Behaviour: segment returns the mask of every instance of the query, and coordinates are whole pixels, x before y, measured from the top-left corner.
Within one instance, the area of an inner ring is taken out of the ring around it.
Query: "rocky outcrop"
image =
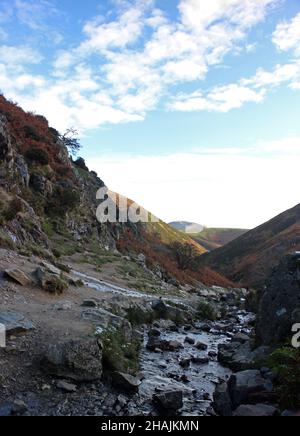
[[[266,287],[260,302],[257,326],[257,336],[261,343],[268,345],[276,345],[290,339],[292,334],[291,331],[293,324],[300,323],[300,254],[291,254],[283,259],[279,266],[274,269],[266,284]]]
[[[41,366],[43,370],[52,375],[69,379],[81,382],[87,382],[101,379],[102,375],[102,355],[100,347],[96,339],[84,338],[82,339],[64,341],[49,345],[41,359]]]
[[[6,311],[0,312],[0,324],[5,326],[6,333],[8,336],[13,335],[23,334],[35,329],[34,324],[29,320],[21,313],[14,311],[10,310]]]

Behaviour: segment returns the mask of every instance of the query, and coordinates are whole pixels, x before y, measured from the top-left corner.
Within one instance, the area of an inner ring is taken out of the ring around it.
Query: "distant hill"
[[[190,234],[196,233],[200,233],[204,228],[204,226],[200,224],[184,221],[177,221],[169,223],[170,226],[179,231]]]
[[[197,234],[190,234],[191,237],[209,251],[212,251],[225,245],[241,236],[249,230],[241,229],[237,229],[215,228],[208,228]]]
[[[239,237],[248,231],[244,229],[214,228],[206,228],[202,225],[195,223],[184,221],[176,221],[168,224],[175,229],[182,232],[186,233],[208,251],[211,251],[221,247],[235,239]]]
[[[224,246],[214,251],[202,256],[202,264],[215,270],[237,283],[259,288],[263,286],[273,267],[277,266],[283,257],[287,254],[294,251],[300,251],[300,204],[295,207],[286,211],[264,224],[250,231]]]

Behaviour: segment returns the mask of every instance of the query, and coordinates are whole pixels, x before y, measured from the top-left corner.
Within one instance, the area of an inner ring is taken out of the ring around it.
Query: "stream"
[[[167,341],[177,341],[183,346],[179,351],[149,351],[147,344],[149,339],[147,330],[144,334],[144,340],[141,355],[141,368],[142,380],[138,397],[135,402],[140,414],[147,416],[151,416],[157,413],[151,400],[154,394],[173,391],[179,391],[183,393],[184,401],[184,406],[181,412],[182,416],[205,416],[213,414],[212,408],[213,394],[217,385],[231,377],[232,372],[218,363],[218,346],[230,341],[236,333],[252,334],[249,325],[254,316],[233,306],[226,319],[221,321],[194,324],[193,327],[176,328],[169,326],[165,322],[157,323],[157,328],[161,334],[160,339]],[[73,271],[75,275],[83,280],[86,286],[103,293],[110,293],[115,295],[148,301],[157,301],[157,296],[142,293],[104,282],[84,274]],[[188,306],[187,302],[178,298],[167,298],[177,303]],[[207,345],[207,349],[200,351],[197,346],[198,342]],[[182,361],[187,361],[186,365],[182,365]]]

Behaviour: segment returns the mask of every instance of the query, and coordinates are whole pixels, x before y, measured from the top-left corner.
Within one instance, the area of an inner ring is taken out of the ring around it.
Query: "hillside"
[[[50,127],[46,119],[41,116],[25,112],[17,105],[0,96],[0,246],[20,251],[28,256],[35,254],[52,259],[81,254],[90,260],[101,257],[101,264],[112,261],[108,253],[120,252],[133,258],[145,254],[147,268],[155,273],[166,282],[174,280],[184,284],[199,281],[209,285],[215,284],[231,286],[231,282],[205,266],[196,270],[180,269],[172,246],[174,243],[191,246],[193,251],[199,255],[206,251],[203,247],[189,237],[182,234],[161,221],[149,224],[117,223],[100,224],[96,219],[96,210],[99,204],[96,195],[98,189],[106,185],[95,173],[88,170],[83,159],[72,160],[61,135],[55,129]]]
[[[220,228],[205,228],[202,232],[195,234],[191,232],[190,237],[200,244],[209,251],[212,251],[225,245],[241,236],[249,230],[242,229]]]
[[[202,264],[210,267],[238,283],[254,287],[262,287],[273,269],[281,260],[287,254],[294,251],[300,250],[300,205],[297,206],[283,213],[266,223],[248,232],[225,246],[203,256],[202,259]]]

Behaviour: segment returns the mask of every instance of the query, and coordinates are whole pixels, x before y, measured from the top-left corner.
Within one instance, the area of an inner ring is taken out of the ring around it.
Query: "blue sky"
[[[81,153],[111,188],[141,203],[166,221],[181,219],[195,221],[211,226],[253,227],[299,202],[296,192],[300,141],[299,106],[300,88],[300,3],[294,0],[91,0],[2,0],[0,4],[0,90],[25,108],[45,115],[53,126],[62,131],[71,126],[79,129],[84,147]]]

